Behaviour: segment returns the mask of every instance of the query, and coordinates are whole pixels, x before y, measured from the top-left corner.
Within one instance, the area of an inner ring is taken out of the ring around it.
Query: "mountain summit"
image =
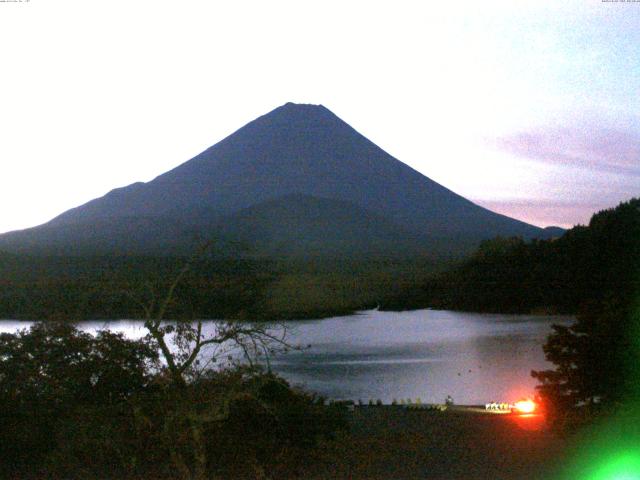
[[[265,238],[258,238],[260,231],[297,233],[288,237],[279,235],[278,252],[301,251],[301,231],[316,232],[319,238],[306,238],[315,245],[334,243],[330,249],[334,253],[338,245],[383,245],[387,253],[418,245],[425,253],[445,250],[454,254],[471,247],[480,240],[498,236],[547,237],[544,230],[480,207],[426,177],[385,152],[323,106],[288,103],[258,118],[187,162],[147,183],[135,183],[63,213],[43,226],[0,236],[0,249],[63,252],[106,251],[148,253],[156,249],[166,251],[186,244],[195,236],[207,238],[222,232],[229,238],[255,230],[247,241],[266,245]],[[333,237],[323,239],[321,225],[329,220]],[[286,203],[299,202],[294,217],[286,216]],[[352,216],[327,214],[336,211],[351,212]],[[334,238],[342,231],[353,238]],[[250,221],[263,227],[253,230]],[[300,228],[291,228],[296,221]],[[376,232],[385,237],[382,242]]]

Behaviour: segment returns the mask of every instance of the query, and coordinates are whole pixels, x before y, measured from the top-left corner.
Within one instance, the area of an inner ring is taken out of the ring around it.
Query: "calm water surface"
[[[366,401],[379,398],[388,404],[394,399],[420,398],[424,402],[442,402],[450,394],[458,404],[475,404],[493,401],[514,401],[521,397],[533,395],[535,383],[529,372],[549,367],[541,348],[553,323],[569,324],[573,317],[481,314],[430,310],[404,312],[365,311],[354,315],[311,321],[286,322],[292,343],[311,344],[311,348],[278,356],[272,360],[272,368],[293,383],[328,397]],[[141,322],[122,320],[106,322],[81,322],[80,327],[88,332],[103,328],[124,332],[133,339],[145,335]],[[0,321],[0,331],[11,331],[28,326],[26,322]],[[209,322],[210,329],[215,323]]]

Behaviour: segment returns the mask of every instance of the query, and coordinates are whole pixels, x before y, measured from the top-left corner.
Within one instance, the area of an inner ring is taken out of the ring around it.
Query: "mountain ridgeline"
[[[288,103],[253,121],[187,162],[147,183],[135,183],[63,213],[44,225],[0,236],[0,249],[7,252],[54,255],[122,254],[137,255],[181,255],[191,253],[203,240],[216,240],[221,251],[234,252],[234,245],[243,245],[237,251],[257,257],[346,257],[361,256],[392,257],[429,256],[433,258],[457,256],[470,251],[482,240],[497,237],[548,238],[557,234],[487,210],[452,192],[389,155],[323,106]]]

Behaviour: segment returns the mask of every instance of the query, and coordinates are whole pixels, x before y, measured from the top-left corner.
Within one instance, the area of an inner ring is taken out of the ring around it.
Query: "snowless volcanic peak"
[[[55,229],[72,226],[77,231],[91,229],[102,244],[117,245],[119,240],[109,229],[109,224],[127,225],[126,231],[151,222],[156,226],[153,244],[161,240],[163,229],[172,234],[171,243],[179,242],[180,230],[205,234],[218,222],[230,222],[232,217],[245,209],[262,204],[282,206],[282,201],[268,203],[274,200],[307,197],[346,203],[354,207],[349,211],[364,211],[373,218],[385,222],[384,230],[388,236],[390,226],[424,239],[428,248],[429,241],[454,245],[461,242],[468,244],[497,236],[546,237],[543,230],[478,206],[442,186],[388,154],[322,105],[288,103],[254,120],[192,159],[146,183],[137,183],[112,191],[106,195],[62,214],[47,224],[19,233],[27,236],[29,245],[76,242],[70,232],[53,234]],[[0,238],[0,247],[6,246],[18,238],[15,233]],[[308,201],[316,211],[319,204],[333,209],[336,203]],[[139,247],[144,250],[145,232],[135,232]]]

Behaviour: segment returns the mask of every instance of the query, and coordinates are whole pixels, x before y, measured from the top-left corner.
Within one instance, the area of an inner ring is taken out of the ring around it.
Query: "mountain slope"
[[[112,191],[103,197],[68,211],[42,226],[0,237],[0,248],[14,250],[29,245],[51,245],[52,241],[65,250],[79,248],[93,237],[121,251],[144,249],[153,245],[187,245],[189,233],[208,234],[212,227],[248,208],[277,199],[299,195],[348,203],[398,228],[395,240],[403,239],[408,231],[415,238],[427,239],[425,246],[435,248],[452,240],[461,245],[471,245],[479,240],[498,236],[548,237],[548,233],[541,229],[482,208],[445,188],[392,157],[356,131],[323,106],[287,104],[257,119],[189,161],[147,183],[138,183]],[[298,217],[300,223],[293,229],[304,226],[304,217]],[[330,207],[325,201],[320,207]],[[349,228],[345,217],[344,228]]]
[[[166,254],[189,255],[205,240],[213,240],[220,249],[237,253],[244,252],[253,257],[278,257],[339,256],[359,257],[375,255],[395,258],[432,255],[431,240],[392,223],[349,202],[292,194],[257,204],[214,222],[215,215],[201,210],[197,216],[211,220],[190,223],[165,217],[125,217],[99,220],[90,224],[85,222],[58,225],[50,224],[39,228],[40,235],[32,236],[30,231],[11,233],[4,240],[5,244],[13,243],[12,252],[65,255],[122,254]]]
[[[265,256],[287,256],[291,257],[316,256],[349,256],[349,258],[367,256],[388,256],[401,257],[429,254],[429,239],[402,228],[349,202],[325,199],[297,194],[285,196],[250,207],[226,219],[217,226],[217,230],[224,238],[237,240],[249,246],[249,250]]]

